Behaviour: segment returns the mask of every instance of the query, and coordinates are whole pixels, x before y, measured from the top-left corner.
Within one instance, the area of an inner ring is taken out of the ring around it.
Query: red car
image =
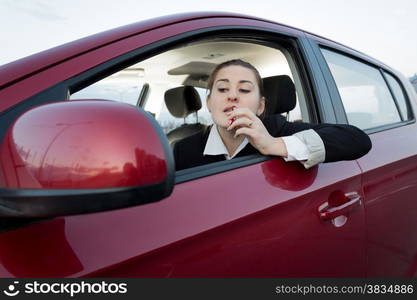
[[[10,63],[0,68],[0,212],[1,218],[0,249],[0,277],[363,277],[417,276],[417,154],[416,95],[409,81],[395,70],[364,54],[320,36],[274,22],[242,15],[221,13],[196,13],[168,16],[137,23],[95,35]],[[233,58],[241,58],[253,64],[272,87],[268,95],[272,112],[284,114],[291,121],[351,124],[363,129],[371,137],[373,148],[368,154],[358,160],[322,164],[307,170],[298,162],[284,162],[281,158],[253,155],[175,172],[171,147],[179,140],[211,123],[204,101],[208,75],[218,63]]]

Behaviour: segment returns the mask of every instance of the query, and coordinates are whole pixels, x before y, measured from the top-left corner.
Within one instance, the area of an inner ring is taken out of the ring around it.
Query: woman
[[[307,169],[321,162],[330,162],[356,159],[368,153],[371,148],[371,142],[367,134],[352,125],[295,123],[287,122],[285,118],[280,115],[272,115],[263,117],[265,110],[265,100],[261,76],[258,71],[250,64],[241,60],[231,60],[218,65],[212,73],[208,81],[209,94],[207,98],[207,106],[211,114],[214,124],[208,130],[195,134],[180,141],[174,146],[174,154],[177,170],[183,169],[251,154],[258,153],[283,157],[286,161],[299,160]]]

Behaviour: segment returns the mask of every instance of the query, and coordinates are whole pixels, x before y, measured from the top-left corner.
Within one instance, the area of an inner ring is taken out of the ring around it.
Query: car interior
[[[156,118],[170,142],[172,148],[177,141],[207,128],[212,122],[205,103],[207,95],[207,81],[211,73],[218,63],[238,58],[248,62],[255,66],[259,71],[263,80],[267,102],[266,113],[271,114],[279,113],[285,115],[289,121],[310,121],[304,91],[296,65],[289,50],[276,44],[271,45],[248,39],[212,38],[189,43],[170,49],[134,64],[107,77],[71,95],[69,99],[105,99],[123,102],[141,107]]]

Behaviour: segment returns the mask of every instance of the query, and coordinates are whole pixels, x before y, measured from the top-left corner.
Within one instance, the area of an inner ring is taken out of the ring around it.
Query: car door
[[[273,277],[280,276],[300,277],[309,276],[363,276],[365,257],[363,245],[365,237],[363,233],[364,211],[361,205],[347,215],[347,220],[322,220],[319,216],[319,208],[332,197],[341,197],[340,193],[355,192],[360,193],[360,171],[356,163],[344,162],[325,165],[306,170],[298,162],[286,163],[278,158],[179,183],[175,187],[173,194],[167,200],[137,210],[137,214],[149,216],[135,231],[139,236],[151,236],[156,244],[165,246],[154,250],[138,258],[99,275],[104,276],[221,276]],[[137,243],[145,240],[138,238]],[[158,215],[156,220],[150,220]]]
[[[287,276],[297,277],[318,276],[365,276],[365,218],[361,185],[361,170],[356,161],[323,164],[306,171],[298,162],[285,163],[279,158],[268,158],[254,156],[178,172],[174,191],[169,197],[157,203],[105,212],[48,219],[8,222],[0,236],[1,276],[12,277],[67,276],[93,276],[97,277],[116,276],[172,277],[179,276]],[[36,104],[64,100],[75,85],[88,85],[117,64],[127,64],[132,57],[145,57],[181,40],[189,41],[204,33],[217,34],[226,30],[265,32],[288,36],[297,42],[299,51],[307,63],[303,67],[312,83],[311,88],[320,109],[318,113],[322,121],[334,121],[334,111],[328,104],[330,100],[328,92],[323,86],[323,80],[315,57],[307,47],[303,33],[290,28],[257,20],[224,16],[185,19],[168,24],[120,39],[114,34],[115,41],[65,59],[38,72],[8,85],[1,92],[3,113],[0,117],[4,128],[10,125],[19,113]],[[348,202],[355,205],[338,215],[331,215],[339,202]]]
[[[331,45],[322,45],[321,51],[329,67],[328,71],[329,83],[340,94],[333,97],[341,99],[349,123],[365,130],[369,133],[373,146],[369,154],[357,160],[363,172],[363,187],[366,216],[367,256],[367,277],[405,277],[416,276],[417,236],[414,229],[417,225],[417,202],[415,197],[417,190],[416,174],[417,160],[417,149],[416,126],[414,114],[416,108],[411,87],[407,87],[399,78],[395,72],[368,59]]]

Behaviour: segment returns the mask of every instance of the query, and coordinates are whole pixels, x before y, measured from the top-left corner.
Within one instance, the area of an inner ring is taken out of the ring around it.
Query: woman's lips
[[[233,110],[238,107],[235,106],[230,106],[232,107],[228,107],[223,110],[224,113],[225,111],[225,113],[233,111]]]

